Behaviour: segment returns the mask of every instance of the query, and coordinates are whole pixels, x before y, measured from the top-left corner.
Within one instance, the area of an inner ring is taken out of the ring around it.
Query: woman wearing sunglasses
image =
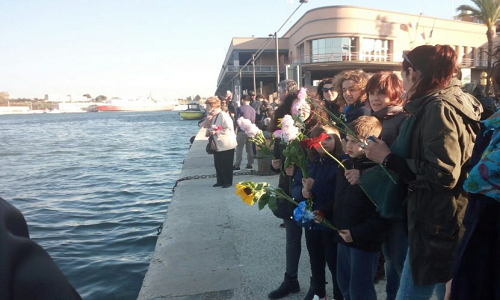
[[[474,144],[482,109],[480,104],[472,95],[462,93],[460,80],[452,78],[457,61],[457,53],[448,45],[424,45],[415,48],[410,52],[404,53],[401,73],[403,81],[403,86],[407,94],[407,101],[403,108],[411,115],[402,126],[400,133],[390,150],[384,141],[377,139],[365,146],[366,157],[380,163],[401,176],[402,182],[407,188],[406,198],[401,204],[405,206],[406,211],[409,249],[404,265],[399,289],[395,299],[430,299],[435,290],[438,299],[444,299],[445,285],[452,277],[452,269],[455,253],[464,231],[462,221],[467,201],[467,195],[462,186],[469,170],[468,166]]]
[[[330,112],[337,116],[340,116],[343,108],[345,106],[345,102],[342,97],[339,97],[339,87],[335,83],[336,77],[332,78],[326,78],[322,79],[318,86],[317,91],[318,97],[325,102],[326,106]]]

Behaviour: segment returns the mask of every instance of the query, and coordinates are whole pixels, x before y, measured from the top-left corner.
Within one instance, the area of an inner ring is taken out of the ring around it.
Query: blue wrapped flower
[[[297,222],[299,226],[304,225],[310,225],[313,220],[314,216],[314,214],[308,208],[308,206],[307,201],[303,201],[298,204],[298,205],[294,210],[293,217],[294,215],[294,220]]]

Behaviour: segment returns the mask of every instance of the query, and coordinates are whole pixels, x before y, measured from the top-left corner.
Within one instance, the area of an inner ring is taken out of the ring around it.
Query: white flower
[[[240,117],[239,119],[238,117],[237,123],[241,130],[242,129],[243,131],[247,131],[250,125],[251,127],[252,123],[250,120],[243,118],[245,117]]]
[[[251,138],[255,137],[260,131],[260,129],[254,124],[249,124],[251,125],[247,127],[245,131],[246,134]]]

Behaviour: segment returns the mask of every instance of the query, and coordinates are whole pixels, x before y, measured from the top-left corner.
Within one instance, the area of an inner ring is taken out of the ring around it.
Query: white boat
[[[119,98],[112,98],[106,101],[102,104],[97,104],[97,109],[99,112],[118,111],[169,111],[173,110],[174,106],[173,102],[167,101],[162,101],[153,99],[149,97],[145,99],[126,100]]]

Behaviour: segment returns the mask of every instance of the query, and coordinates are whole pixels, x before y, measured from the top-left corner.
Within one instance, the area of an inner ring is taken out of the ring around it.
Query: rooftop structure
[[[368,72],[375,72],[384,70],[399,71],[402,60],[402,52],[423,45],[447,44],[452,46],[458,54],[460,68],[470,69],[471,80],[479,83],[481,73],[487,69],[487,46],[486,27],[482,24],[456,20],[452,20],[352,6],[341,5],[317,8],[308,11],[279,39],[280,75],[282,79],[295,79],[301,86],[312,87],[315,80],[333,76],[343,70],[352,69],[362,69]],[[240,68],[270,39],[266,38],[233,38],[218,79],[216,94],[224,94],[227,89],[236,94],[246,90],[253,90],[253,68],[251,64],[242,69]],[[268,95],[276,91],[275,81],[276,63],[275,45],[271,42],[255,62],[255,73],[258,92]]]

